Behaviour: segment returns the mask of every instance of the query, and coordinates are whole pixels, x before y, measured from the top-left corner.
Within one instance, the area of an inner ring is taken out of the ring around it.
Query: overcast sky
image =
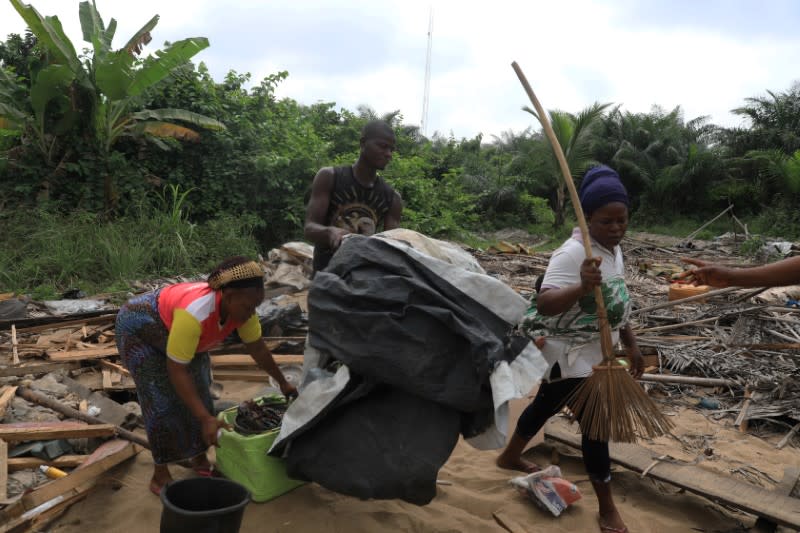
[[[162,15],[148,50],[152,52],[166,42],[192,36],[207,36],[212,46],[197,56],[219,81],[229,69],[252,74],[254,80],[285,69],[290,74],[277,93],[306,104],[327,100],[350,109],[365,103],[380,113],[400,109],[407,123],[421,123],[429,9],[434,15],[428,131],[468,138],[482,132],[486,139],[507,130],[519,131],[531,125],[531,116],[519,110],[528,101],[509,63],[518,61],[544,106],[575,112],[595,101],[616,103],[631,111],[648,111],[654,103],[668,109],[681,104],[687,119],[709,114],[715,123],[729,126],[743,123],[729,111],[741,105],[746,97],[766,94],[766,90],[783,91],[800,78],[800,0],[660,0],[552,1],[384,0],[195,0],[190,3],[162,0],[98,0],[98,8],[105,21],[114,16],[119,24],[114,44],[119,47],[154,14]],[[74,43],[81,41],[77,0],[33,0],[33,5],[44,15],[57,15]],[[24,31],[24,23],[7,0],[0,0],[0,36]]]

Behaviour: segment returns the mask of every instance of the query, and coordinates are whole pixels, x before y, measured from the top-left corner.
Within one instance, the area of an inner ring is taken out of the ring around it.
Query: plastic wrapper
[[[539,507],[550,512],[557,517],[570,505],[581,498],[580,492],[576,485],[562,478],[559,466],[551,465],[540,471],[524,476],[513,478],[510,482],[520,493],[524,495]]]

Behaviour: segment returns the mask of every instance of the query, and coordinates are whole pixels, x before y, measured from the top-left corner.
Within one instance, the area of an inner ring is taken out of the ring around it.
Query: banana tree
[[[43,17],[34,7],[19,0],[9,0],[47,52],[49,65],[38,74],[37,81],[41,85],[35,104],[33,86],[31,90],[31,106],[46,114],[49,101],[59,96],[67,96],[72,103],[72,110],[89,118],[84,133],[92,139],[99,156],[105,163],[103,182],[106,209],[115,207],[117,200],[114,178],[108,164],[115,145],[123,136],[149,140],[165,150],[169,146],[161,140],[167,138],[194,142],[200,138],[196,131],[173,121],[214,130],[225,129],[224,125],[216,119],[181,109],[140,110],[141,95],[145,90],[162,81],[173,71],[209,45],[208,40],[202,37],[189,38],[172,43],[152,56],[141,58],[142,49],[151,41],[150,33],[158,23],[159,15],[154,16],[119,49],[111,48],[117,25],[113,17],[106,27],[94,0],[80,2],[79,13],[83,39],[93,47],[88,57],[79,57],[73,44],[64,32],[60,22],[56,16]],[[0,107],[0,117],[12,119]],[[43,127],[45,123],[37,114],[37,123]]]

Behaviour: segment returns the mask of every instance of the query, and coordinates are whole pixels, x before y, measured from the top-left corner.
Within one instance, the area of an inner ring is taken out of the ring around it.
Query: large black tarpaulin
[[[420,505],[429,502],[436,494],[436,474],[452,452],[460,434],[472,438],[493,424],[495,407],[490,382],[491,371],[502,361],[512,361],[528,342],[510,342],[509,334],[526,303],[498,281],[430,258],[399,242],[375,237],[349,236],[324,272],[318,272],[309,291],[309,345],[326,359],[344,365],[337,376],[342,386],[315,411],[313,407],[305,423],[284,433],[273,453],[283,450],[290,476],[311,480],[336,491],[364,498],[400,498]],[[308,402],[317,389],[310,386],[301,393],[298,403]]]

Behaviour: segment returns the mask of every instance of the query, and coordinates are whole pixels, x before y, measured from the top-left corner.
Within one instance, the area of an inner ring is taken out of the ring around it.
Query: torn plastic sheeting
[[[528,342],[524,349],[511,362],[501,361],[495,368],[490,377],[494,411],[493,424],[482,433],[466,440],[469,444],[478,449],[485,450],[502,448],[506,444],[509,421],[509,404],[511,400],[525,397],[540,380],[548,369],[548,364],[540,351],[533,342]]]
[[[0,320],[24,319],[27,315],[27,304],[24,302],[14,298],[0,301]]]
[[[281,250],[285,252],[294,259],[300,261],[306,261],[311,262],[313,259],[314,247],[308,243],[302,242],[290,242],[282,245]]]
[[[377,234],[377,237],[389,239],[405,243],[417,251],[439,260],[475,273],[486,274],[484,270],[473,256],[455,244],[445,241],[434,239],[414,231],[402,228],[398,228]]]
[[[490,276],[472,273],[442,262],[395,242],[354,235],[344,242],[326,270],[317,273],[309,295],[309,343],[348,366],[355,373],[466,412],[478,411],[484,400],[478,392],[484,387],[488,390],[488,378],[494,363],[506,357],[505,337],[515,323],[507,319],[522,316],[527,303],[509,288]],[[438,264],[443,269],[438,273],[427,268]],[[480,295],[480,299],[473,299],[468,292]]]
[[[435,495],[436,473],[446,460],[459,436],[474,437],[488,431],[492,434],[482,443],[497,447],[504,428],[497,428],[494,419],[504,411],[496,402],[527,394],[547,364],[526,338],[511,344],[506,337],[527,308],[527,302],[498,280],[460,268],[413,249],[408,243],[388,239],[351,236],[346,239],[326,270],[318,273],[309,295],[309,341],[306,362],[333,359],[342,363],[334,375],[305,366],[304,389],[285,415],[282,430],[270,453],[283,454],[291,475],[314,481],[332,490],[364,498],[400,498],[420,505]],[[406,456],[406,450],[414,450],[413,459]]]
[[[42,302],[48,311],[56,315],[69,315],[87,312],[97,311],[111,308],[102,300],[57,300],[53,301],[44,301]]]
[[[266,281],[266,286],[289,286],[299,290],[307,289],[311,283],[309,273],[302,265],[295,264],[287,262],[280,262],[273,274],[269,276]]]

